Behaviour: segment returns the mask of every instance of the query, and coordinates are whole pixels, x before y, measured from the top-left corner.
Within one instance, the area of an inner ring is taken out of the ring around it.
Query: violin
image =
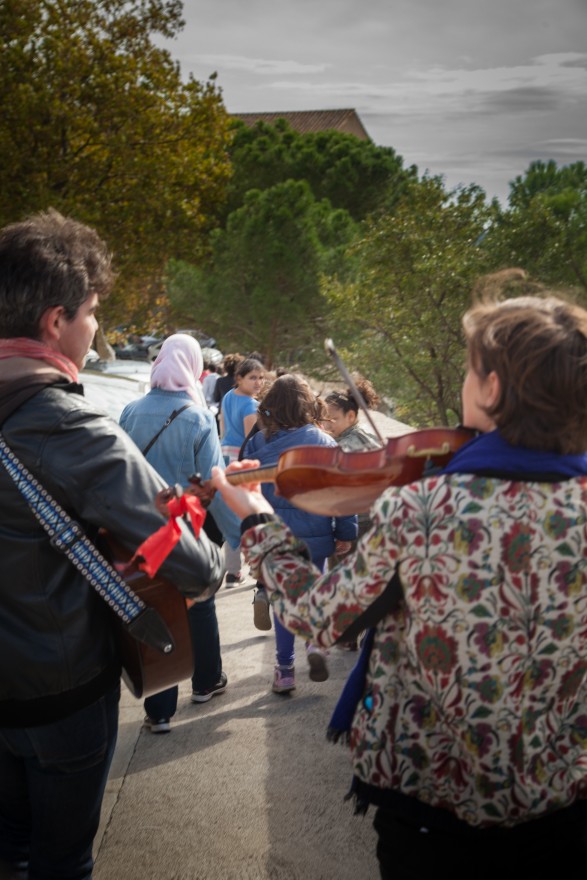
[[[339,447],[311,446],[294,447],[283,452],[276,465],[257,468],[226,474],[226,478],[233,486],[270,481],[276,485],[276,492],[301,510],[326,516],[342,516],[368,512],[376,499],[389,487],[404,485],[422,478],[432,468],[443,468],[458,449],[475,436],[477,432],[464,428],[429,428],[389,439],[381,449],[346,453]],[[191,486],[183,491],[210,499],[209,482],[201,483],[195,478],[190,478]]]

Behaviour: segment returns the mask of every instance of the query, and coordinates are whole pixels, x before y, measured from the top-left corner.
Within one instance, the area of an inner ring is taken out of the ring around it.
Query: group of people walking
[[[213,413],[202,405],[203,356],[198,342],[187,334],[175,334],[166,339],[151,369],[151,390],[143,397],[126,405],[119,422],[169,486],[188,486],[190,475],[197,474],[205,481],[210,479],[212,466],[221,466],[244,457],[258,459],[261,464],[275,464],[285,449],[308,445],[335,446],[339,441],[348,448],[376,448],[376,440],[359,426],[356,401],[351,397],[332,394],[323,403],[301,376],[287,373],[272,380],[258,356],[226,355],[232,382],[219,387],[219,438]],[[305,540],[315,564],[323,571],[328,560],[349,552],[357,536],[357,516],[333,517],[313,515],[298,509],[286,499],[276,495],[272,484],[265,484],[265,494],[297,536]],[[205,702],[226,690],[227,677],[222,668],[220,641],[214,596],[203,602],[193,604],[188,611],[194,651],[193,703]],[[225,547],[226,588],[242,581],[241,568],[239,521],[218,494],[208,507],[205,527],[210,538]],[[276,661],[272,690],[283,695],[296,689],[294,637],[275,616]],[[145,699],[145,725],[154,733],[168,733],[177,707],[178,687]],[[308,642],[306,648],[310,680],[323,681],[328,678],[327,652]],[[267,592],[259,581],[254,598],[254,625],[260,630],[272,629]],[[360,383],[370,405],[377,398],[368,382]]]
[[[208,523],[197,537],[180,521],[178,542],[160,570],[185,596],[197,599],[189,611],[196,661],[191,697],[196,703],[211,699],[226,688],[213,595],[226,575],[222,543],[242,552],[258,585],[253,610],[258,623],[275,611],[276,663],[273,690],[286,695],[295,687],[294,634],[305,640],[311,677],[325,677],[327,650],[366,629],[357,663],[329,723],[330,737],[350,743],[354,775],[352,793],[358,811],[374,808],[381,878],[428,877],[443,860],[454,878],[489,878],[504,870],[513,874],[580,876],[587,847],[587,311],[555,294],[476,303],[463,319],[467,369],[462,391],[463,419],[472,436],[441,470],[383,492],[358,530],[355,517],[305,515],[270,487],[231,485],[226,475],[275,461],[284,450],[309,444],[358,451],[377,443],[359,424],[354,403],[346,393],[328,395],[323,408],[303,378],[285,373],[266,388],[263,362],[249,358],[235,366],[236,385],[223,396],[220,439],[213,414],[203,405],[199,383],[202,352],[191,337],[175,334],[165,342],[152,370],[150,393],[125,409],[119,426],[86,402],[78,377],[96,330],[95,311],[113,285],[110,253],[95,231],[52,210],[0,230],[0,555],[0,876],[45,880],[88,880],[92,875],[92,845],[117,734],[120,664],[109,608],[83,565],[71,564],[71,547],[107,528],[131,552],[164,523],[154,501],[171,484],[184,484],[197,471],[216,488]],[[148,698],[146,723],[154,733],[167,731],[177,700],[176,688]],[[53,503],[77,522],[58,534],[43,519]]]

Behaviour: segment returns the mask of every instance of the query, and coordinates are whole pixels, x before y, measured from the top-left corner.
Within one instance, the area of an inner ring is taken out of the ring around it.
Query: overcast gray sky
[[[417,164],[419,172],[444,175],[448,187],[472,183],[480,185],[488,195],[507,199],[509,181],[525,171],[533,159],[554,159],[559,165],[587,159],[587,0],[184,0],[185,29],[178,39],[166,44],[185,72],[203,80],[216,70],[228,112],[355,108],[375,143],[395,148],[407,165]]]

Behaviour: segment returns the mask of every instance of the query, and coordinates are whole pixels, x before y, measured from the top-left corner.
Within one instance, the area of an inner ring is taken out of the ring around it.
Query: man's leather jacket
[[[116,683],[120,668],[112,634],[110,611],[86,580],[62,553],[52,548],[48,538],[4,468],[0,469],[0,726],[23,726],[48,723],[94,701]],[[155,494],[165,485],[127,435],[110,418],[91,407],[81,395],[81,386],[63,383],[43,387],[4,419],[15,398],[13,384],[0,377],[0,420],[2,433],[12,450],[69,514],[94,537],[99,527],[108,528],[131,551],[165,522],[153,505]],[[219,549],[209,542],[203,531],[197,541],[186,528],[182,539],[161,568],[161,573],[187,595],[205,598],[217,590],[224,573]]]

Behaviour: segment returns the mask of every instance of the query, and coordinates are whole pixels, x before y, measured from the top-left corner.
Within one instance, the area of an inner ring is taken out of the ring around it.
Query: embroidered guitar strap
[[[84,575],[91,585],[118,616],[131,636],[167,655],[174,649],[173,640],[165,623],[155,609],[148,607],[126,583],[122,577],[102,555],[77,522],[73,520],[14,454],[0,432],[0,461],[25,499],[35,517],[49,535],[51,546],[65,554],[75,567]]]

